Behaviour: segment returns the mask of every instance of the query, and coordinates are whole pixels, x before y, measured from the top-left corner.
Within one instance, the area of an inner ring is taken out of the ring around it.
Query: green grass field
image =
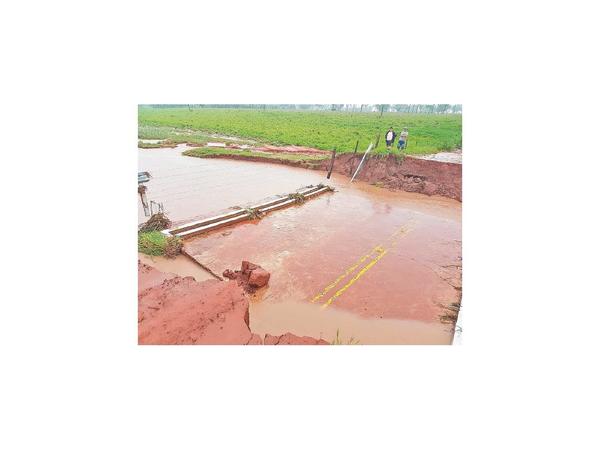
[[[220,155],[239,155],[243,157],[255,157],[262,158],[266,160],[270,159],[274,159],[296,161],[318,161],[326,159],[329,161],[330,157],[325,155],[309,155],[301,154],[279,153],[267,153],[253,152],[249,150],[223,149],[217,148],[197,148],[184,151],[183,154],[187,156],[202,157]]]
[[[318,111],[262,110],[244,109],[216,109],[154,108],[142,105],[138,109],[138,138],[143,139],[170,139],[176,142],[193,142],[201,144],[210,140],[221,140],[208,137],[206,133],[215,133],[277,145],[299,145],[328,150],[335,148],[340,152],[354,151],[357,140],[359,141],[359,151],[364,151],[370,142],[375,142],[377,134],[381,135],[377,152],[385,151],[384,133],[392,125],[398,134],[404,126],[409,128],[409,143],[406,154],[425,154],[454,149],[462,146],[462,114],[424,114],[384,113],[382,118],[378,113],[361,113]]]

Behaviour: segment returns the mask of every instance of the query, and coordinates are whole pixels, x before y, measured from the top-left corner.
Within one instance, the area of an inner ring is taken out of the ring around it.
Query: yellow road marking
[[[331,297],[330,297],[326,303],[322,305],[322,308],[326,308],[338,297],[352,285],[378,262],[389,250],[383,248],[379,255],[359,271],[357,275],[353,278],[345,285],[340,289]]]
[[[312,299],[310,301],[314,303],[321,298],[330,290],[334,288],[338,283],[349,275],[361,265],[365,260],[369,258],[369,256],[380,248],[380,246],[377,246],[371,250],[371,252],[361,257],[354,265],[350,267],[341,275],[321,292]]]
[[[401,227],[391,235],[391,242],[388,248],[385,248],[381,245],[374,247],[371,252],[361,257],[359,261],[349,268],[333,282],[329,285],[319,294],[310,301],[314,302],[321,298],[329,291],[339,284],[338,283],[356,270],[358,266],[359,266],[375,252],[379,254],[360,270],[356,275],[325,302],[322,306],[322,308],[326,308],[337,298],[341,295],[376,264],[391,249],[396,245],[399,237],[411,231],[411,229],[407,227]]]

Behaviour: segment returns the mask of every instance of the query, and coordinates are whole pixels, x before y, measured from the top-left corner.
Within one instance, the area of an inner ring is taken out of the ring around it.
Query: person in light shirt
[[[392,146],[396,136],[396,134],[391,126],[388,131],[386,133],[385,137],[387,149],[389,151],[391,146]]]

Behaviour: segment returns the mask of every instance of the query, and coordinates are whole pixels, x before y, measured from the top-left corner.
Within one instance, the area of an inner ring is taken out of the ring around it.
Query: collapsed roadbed
[[[198,282],[192,277],[182,277],[162,272],[138,260],[138,344],[252,344],[279,345],[288,344],[311,345],[327,345],[328,341],[305,336],[301,337],[288,333],[278,336],[267,334],[264,337],[252,332],[249,327],[249,301],[244,288],[244,284],[234,281],[222,282],[215,280]]]

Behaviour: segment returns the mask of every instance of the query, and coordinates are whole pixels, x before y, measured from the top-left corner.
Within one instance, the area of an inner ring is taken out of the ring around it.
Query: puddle
[[[170,273],[183,277],[192,276],[198,282],[215,279],[211,275],[184,255],[180,255],[172,259],[170,259],[160,256],[150,256],[142,253],[138,253],[138,258],[144,263],[155,268],[161,272]]]
[[[345,311],[333,309],[322,310],[319,306],[310,303],[288,302],[269,304],[262,302],[250,302],[250,327],[253,332],[263,335],[267,333],[274,335],[279,335],[289,332],[299,336],[308,336],[324,339],[331,343],[335,338],[338,330],[340,341],[347,343],[352,339],[362,344],[451,344],[452,336],[445,325],[410,320],[376,319],[366,319]]]
[[[462,150],[458,150],[450,152],[440,152],[435,154],[427,155],[412,155],[416,158],[428,160],[432,160],[436,161],[453,163],[462,164]]]
[[[163,142],[163,139],[138,139],[138,141],[143,143],[150,144],[157,144]]]

